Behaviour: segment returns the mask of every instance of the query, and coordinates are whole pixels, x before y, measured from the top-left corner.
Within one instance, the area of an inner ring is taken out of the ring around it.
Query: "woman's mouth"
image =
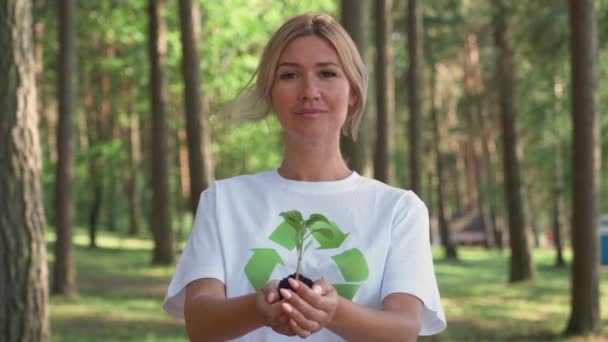
[[[310,119],[319,117],[322,114],[326,112],[326,110],[314,108],[308,108],[304,109],[298,110],[294,113],[301,117],[306,118],[310,118]]]

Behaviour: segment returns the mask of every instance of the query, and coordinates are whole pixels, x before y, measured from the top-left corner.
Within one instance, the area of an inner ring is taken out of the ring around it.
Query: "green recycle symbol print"
[[[333,260],[343,276],[345,283],[333,285],[339,295],[350,300],[355,296],[364,281],[368,279],[369,271],[367,262],[362,252],[356,248],[352,248],[332,256]],[[253,253],[245,267],[244,271],[251,284],[256,291],[266,285],[277,265],[284,265],[284,262],[276,250],[272,248],[253,248]],[[344,234],[337,225],[330,221],[325,222],[317,221],[310,226],[311,235],[319,244],[318,250],[330,250],[340,248],[350,233]],[[290,251],[295,250],[297,241],[296,230],[285,220],[268,236],[270,240]],[[327,235],[328,228],[331,232]]]

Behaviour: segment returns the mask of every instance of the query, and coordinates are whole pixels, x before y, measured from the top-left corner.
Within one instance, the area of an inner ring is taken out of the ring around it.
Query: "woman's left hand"
[[[314,283],[312,289],[301,282],[290,277],[289,281],[293,291],[281,289],[281,293],[285,300],[281,307],[290,318],[289,324],[293,331],[300,337],[305,338],[327,326],[331,321],[338,305],[339,297],[336,291],[331,284],[324,280],[321,280]]]

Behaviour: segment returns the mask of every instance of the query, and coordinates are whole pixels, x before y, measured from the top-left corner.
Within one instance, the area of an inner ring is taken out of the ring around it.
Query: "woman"
[[[180,259],[163,305],[170,314],[185,318],[188,335],[195,341],[229,340],[250,341],[282,341],[294,335],[316,341],[400,341],[415,340],[417,336],[434,334],[444,329],[446,325],[435,277],[429,241],[428,212],[423,202],[412,192],[391,187],[375,180],[362,177],[348,168],[340,153],[339,144],[341,130],[355,135],[364,105],[367,86],[366,71],[354,44],[342,27],[327,14],[305,14],[289,20],[274,34],[264,51],[258,70],[255,92],[267,110],[277,115],[284,132],[284,148],[283,161],[277,170],[218,181],[201,195],[192,233]],[[312,234],[309,239],[312,244],[299,266],[293,234],[285,213],[296,213],[302,223],[320,224],[332,234]],[[297,269],[316,281],[311,288],[293,279],[288,280],[292,289],[277,289],[277,281]]]

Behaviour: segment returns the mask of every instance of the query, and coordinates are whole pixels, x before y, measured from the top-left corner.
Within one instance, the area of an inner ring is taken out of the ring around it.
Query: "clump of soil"
[[[296,274],[294,273],[282,279],[279,283],[279,289],[283,288],[291,290],[295,292],[292,288],[288,281],[289,277],[290,278],[296,279]],[[310,288],[312,288],[313,284],[312,280],[300,274],[299,276],[299,280]],[[279,300],[282,300],[283,298],[279,290]]]

